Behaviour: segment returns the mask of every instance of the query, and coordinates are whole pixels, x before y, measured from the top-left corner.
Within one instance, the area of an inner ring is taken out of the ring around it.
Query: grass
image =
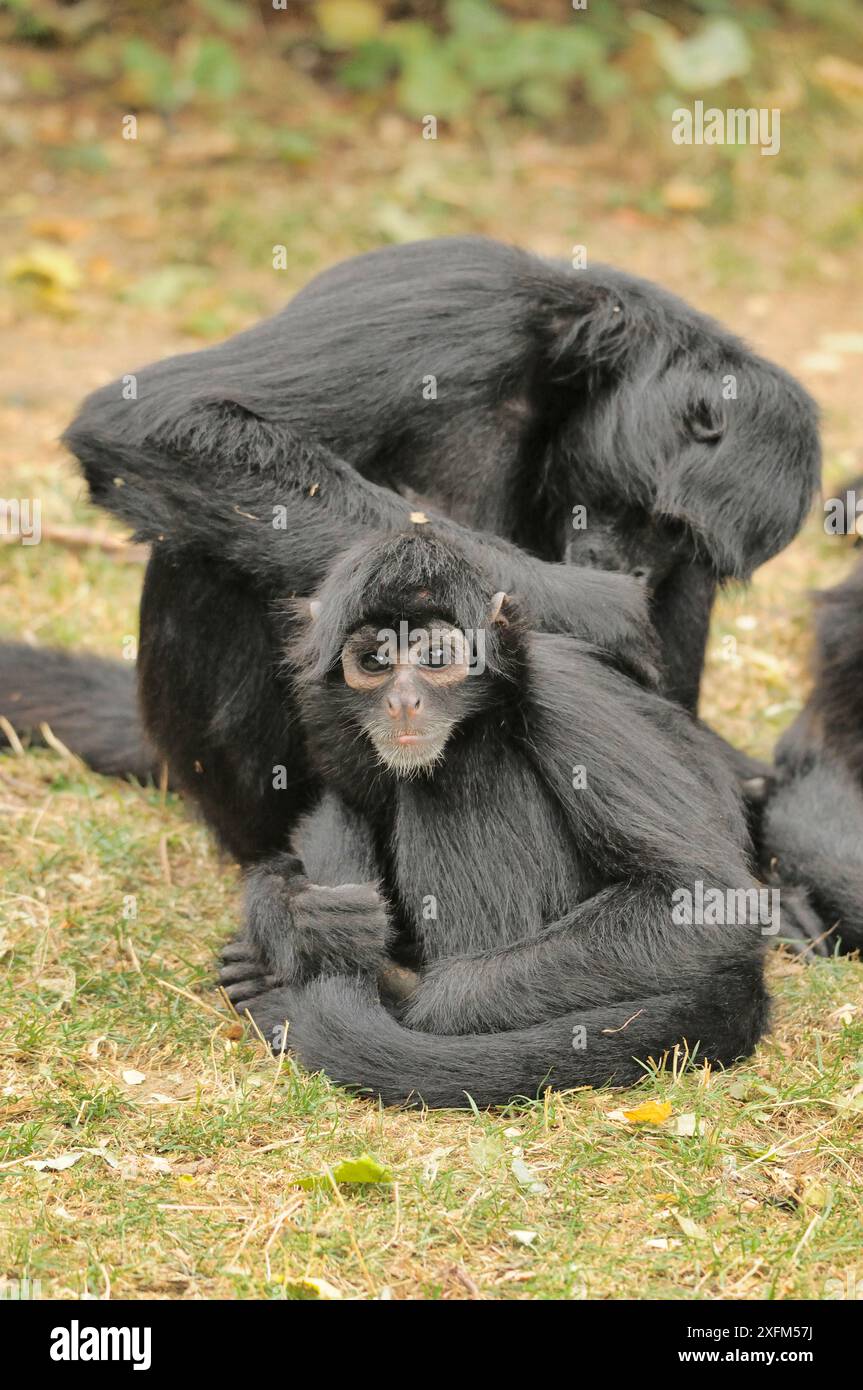
[[[774,1029],[750,1063],[723,1074],[691,1068],[649,1077],[631,1092],[552,1094],[493,1113],[401,1114],[350,1098],[244,1037],[213,989],[212,962],[236,921],[236,870],[219,860],[205,830],[175,797],[97,777],[53,750],[0,759],[0,960],[0,1272],[40,1281],[45,1297],[111,1292],[114,1297],[303,1297],[303,1279],[322,1279],[346,1297],[493,1298],[821,1298],[860,1279],[863,1082],[863,970],[854,959],[803,965],[777,954],[770,971],[775,1003]],[[708,711],[727,732],[764,751],[797,702],[804,679],[805,588],[787,577],[802,561],[791,554],[767,565],[751,591],[727,594],[716,617],[708,677]],[[4,546],[0,588],[21,632],[116,653],[134,625],[140,568],[45,542],[37,547]],[[393,1184],[304,1191],[294,1181],[368,1151],[391,1169]],[[41,481],[61,522],[86,519],[75,484],[49,450]],[[812,528],[798,547],[810,577],[828,583],[846,564]],[[672,1115],[664,1124],[630,1125],[619,1112],[648,1099],[671,1103]],[[27,1161],[81,1155],[66,1170],[28,1168]],[[526,1186],[512,1166],[521,1157],[533,1176]]]
[[[863,1276],[863,966],[847,958],[806,967],[777,953],[770,964],[775,1026],[750,1062],[724,1074],[684,1068],[648,1077],[633,1091],[554,1093],[492,1113],[385,1112],[273,1058],[239,1028],[213,989],[212,961],[237,920],[236,870],[219,860],[205,830],[174,797],[98,778],[52,750],[0,757],[0,1277],[40,1279],[44,1297],[301,1297],[308,1277],[356,1298],[776,1298],[848,1296]],[[343,119],[327,158],[289,174],[247,159],[213,169],[165,167],[146,148],[112,148],[111,177],[52,166],[51,216],[84,222],[68,251],[86,275],[67,317],[0,293],[0,461],[3,496],[40,497],[46,523],[109,525],[87,508],[54,442],[82,393],[130,366],[252,321],[322,265],[391,237],[481,230],[565,256],[572,242],[665,282],[732,322],[761,349],[804,375],[823,405],[830,485],[859,468],[852,413],[855,359],[846,355],[825,375],[808,375],[804,362],[823,334],[855,327],[845,285],[860,266],[859,240],[808,250],[790,220],[758,214],[720,227],[641,212],[636,184],[626,207],[607,193],[620,172],[602,151],[555,144],[532,134],[471,149],[456,137],[406,151],[404,125],[352,130]],[[808,588],[836,582],[850,566],[846,548],[825,539],[815,517],[792,547],[718,605],[709,649],[705,713],[728,737],[766,754],[806,693]],[[141,567],[44,541],[38,546],[0,545],[0,599],[6,634],[118,654],[135,629]],[[130,301],[127,292],[163,266],[207,261],[216,277],[170,304]],[[367,1151],[391,1169],[392,1184],[303,1190],[295,1180]],[[8,159],[14,246],[26,245],[41,196],[31,185],[33,150],[24,147]],[[630,1124],[619,1113],[648,1099],[672,1105],[663,1124]],[[851,195],[837,159],[816,171],[841,208]],[[290,272],[273,280],[273,244],[291,244]],[[60,1169],[27,1165],[66,1156],[76,1161]]]
[[[347,1297],[824,1297],[828,1280],[859,1275],[863,1018],[860,965],[838,959],[809,968],[779,957],[772,964],[777,1026],[751,1063],[722,1075],[693,1068],[649,1077],[633,1091],[553,1094],[494,1113],[403,1114],[347,1098],[323,1079],[271,1058],[256,1038],[245,1038],[211,989],[211,961],[235,920],[235,872],[218,862],[205,832],[172,797],[98,779],[45,750],[2,762],[3,937],[0,1163],[1,1265],[9,1276],[39,1279],[48,1298],[110,1292],[115,1297],[294,1297],[303,1278],[324,1279]],[[368,1151],[392,1169],[393,1184],[303,1191],[294,1180]],[[660,1126],[627,1124],[618,1112],[648,1099],[670,1102],[672,1117]],[[26,1167],[28,1160],[78,1154],[77,1163],[62,1171]]]

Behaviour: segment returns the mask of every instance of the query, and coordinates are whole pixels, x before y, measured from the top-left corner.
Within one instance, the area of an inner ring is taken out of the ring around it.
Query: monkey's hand
[[[393,1013],[400,1015],[413,997],[419,985],[420,977],[414,970],[387,959],[378,971],[377,982],[381,1002]]]
[[[617,667],[647,688],[657,687],[660,680],[658,642],[650,616],[647,591],[642,583],[630,575],[531,559],[524,597],[528,624],[537,630],[574,636],[604,651]]]
[[[384,961],[391,932],[386,906],[375,884],[346,884],[335,887],[311,884],[304,879],[289,879],[262,868],[250,874],[247,887],[246,926],[240,936],[225,948],[219,980],[235,1007],[241,1009],[250,998],[276,986],[302,984],[321,974],[359,973],[375,977]]]

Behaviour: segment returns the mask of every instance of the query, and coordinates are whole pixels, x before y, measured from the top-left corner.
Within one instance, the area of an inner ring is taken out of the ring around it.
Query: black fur
[[[354,549],[337,565],[320,592],[321,613],[292,646],[312,760],[327,791],[292,846],[325,885],[366,880],[378,926],[371,960],[365,931],[358,952],[343,940],[344,919],[331,921],[348,968],[335,973],[331,954],[321,957],[318,978],[308,983],[308,957],[302,960],[304,925],[293,918],[298,860],[278,860],[251,873],[249,937],[231,950],[223,983],[268,1038],[288,1019],[287,1043],[307,1066],[395,1103],[422,1100],[434,1107],[500,1103],[543,1087],[632,1082],[644,1073],[640,1063],[688,1043],[700,1056],[725,1065],[752,1049],[766,1025],[767,1005],[762,976],[762,937],[757,923],[675,926],[671,894],[698,882],[724,890],[751,890],[742,812],[732,777],[709,741],[685,712],[622,675],[603,655],[576,639],[528,632],[512,612],[501,629],[488,632],[482,691],[433,770],[408,782],[376,764],[371,745],[359,729],[337,658],[348,633],[364,620],[395,628],[400,618],[418,619],[410,598],[421,584],[426,610],[475,629],[489,609],[495,584],[449,545],[423,532]],[[393,1009],[380,1001],[374,982],[390,959],[419,972],[414,991]],[[586,769],[586,786],[572,786],[575,767]],[[578,1050],[574,1030],[586,1028],[586,1047]],[[387,903],[389,928],[380,928],[381,903]]]
[[[132,775],[142,781],[160,776],[160,759],[144,734],[138,709],[135,672],[133,664],[10,643],[0,645],[0,714],[4,715],[15,730],[36,745],[44,743],[39,727],[46,723],[57,738],[97,771],[110,776]],[[8,741],[0,728],[0,747],[8,746]]]
[[[459,238],[395,247],[351,260],[319,276],[278,315],[219,346],[158,363],[138,372],[135,401],[116,382],[91,396],[64,437],[81,464],[94,498],[153,544],[142,613],[141,688],[147,727],[182,786],[195,795],[224,843],[244,862],[277,850],[314,795],[289,673],[279,671],[269,605],[289,593],[309,593],[343,548],[374,527],[402,527],[416,508],[439,510],[455,520],[439,527],[492,570],[496,586],[519,594],[534,626],[573,634],[613,652],[621,665],[649,680],[653,659],[643,618],[647,598],[660,636],[664,689],[694,710],[715,586],[723,576],[744,577],[796,534],[818,479],[819,453],[814,406],[798,384],[709,319],[655,286],[605,266],[577,272],[482,238]],[[547,563],[565,558],[640,574],[644,582]],[[272,794],[273,765],[291,769],[291,790]],[[573,531],[570,512],[577,503],[589,511],[586,531]],[[437,399],[423,399],[424,378],[437,378]],[[733,378],[736,399],[722,398]]]
[[[859,564],[845,582],[817,596],[815,684],[805,708],[779,741],[776,754],[778,785],[768,801],[764,816],[763,857],[770,872],[778,882],[801,884],[824,922],[826,949],[847,951],[863,947],[863,564]]]

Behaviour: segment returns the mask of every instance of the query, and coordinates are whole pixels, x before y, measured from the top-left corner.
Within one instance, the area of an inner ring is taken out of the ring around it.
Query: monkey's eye
[[[389,669],[389,661],[385,654],[378,651],[369,651],[359,656],[358,663],[360,669],[369,674],[380,674]]]
[[[435,643],[431,644],[420,653],[419,660],[419,665],[433,669],[440,669],[449,665],[452,660],[452,651],[448,644]]]

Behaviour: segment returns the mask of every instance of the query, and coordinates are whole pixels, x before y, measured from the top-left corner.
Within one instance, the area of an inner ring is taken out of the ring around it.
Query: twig
[[[48,723],[42,722],[39,726],[40,733],[46,744],[62,757],[81,768],[87,767],[84,761],[64,744],[60,738],[55,734]]]
[[[223,1014],[193,994],[188,990],[154,975],[153,982],[160,987],[180,995],[195,1004],[201,1009],[211,1013],[223,1023],[228,1021]]]
[[[50,524],[43,524],[41,528],[41,538],[75,550],[95,549],[131,563],[145,564],[149,557],[149,546],[136,544],[107,532],[85,527],[74,527]],[[19,541],[19,536],[13,535],[3,535],[0,539],[7,541]]]
[[[163,876],[167,885],[173,886],[172,876],[167,847],[167,834],[161,834],[159,840],[159,855]]]
[[[17,733],[6,716],[0,714],[0,728],[6,737],[13,752],[16,756],[21,757],[25,756],[25,750]]]

